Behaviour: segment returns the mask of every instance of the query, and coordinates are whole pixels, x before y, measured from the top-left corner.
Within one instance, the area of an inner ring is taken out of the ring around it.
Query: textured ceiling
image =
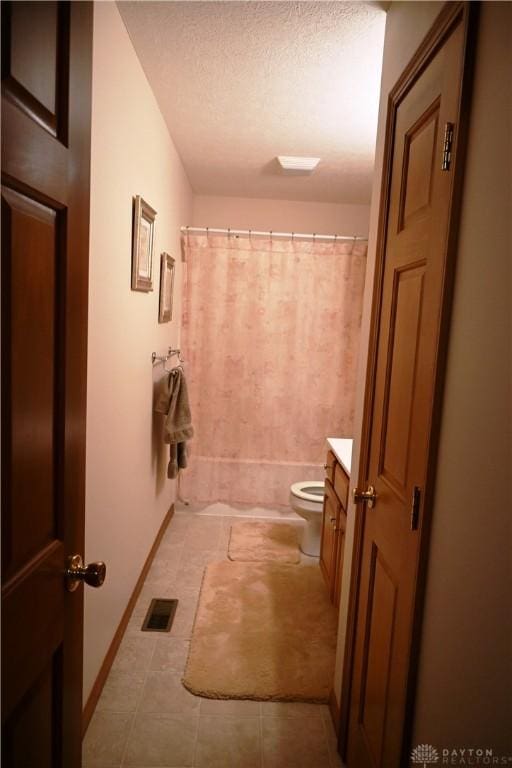
[[[206,194],[363,204],[370,200],[385,19],[383,4],[362,2],[194,2],[118,2],[118,7],[197,195]],[[320,156],[321,162],[311,175],[287,175],[279,169],[275,156],[280,155]]]

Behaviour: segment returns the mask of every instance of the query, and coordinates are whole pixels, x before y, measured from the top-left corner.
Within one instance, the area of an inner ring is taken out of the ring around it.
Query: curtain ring
[[[231,230],[232,229],[228,228],[228,239],[232,238],[231,237]]]
[[[357,236],[354,236],[352,245],[351,254],[351,256],[354,252],[354,249],[356,244]]]
[[[270,240],[272,244],[273,241],[273,233],[271,229],[270,231]]]
[[[295,233],[293,232],[290,234],[292,235],[291,240],[292,238],[292,244],[294,241]]]

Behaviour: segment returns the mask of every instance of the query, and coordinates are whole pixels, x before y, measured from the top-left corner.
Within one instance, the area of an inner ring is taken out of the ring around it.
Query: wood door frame
[[[397,111],[401,102],[445,42],[457,24],[464,24],[464,67],[461,77],[461,90],[459,106],[459,124],[456,128],[452,165],[453,183],[446,246],[446,268],[444,276],[440,331],[437,358],[431,428],[428,443],[428,458],[424,500],[412,634],[411,658],[407,688],[401,763],[407,759],[411,741],[430,537],[430,533],[447,355],[455,274],[459,224],[463,186],[479,3],[475,2],[447,2],[388,95],[376,254],[361,437],[359,472],[357,480],[358,487],[366,487],[368,479],[372,419],[380,317],[380,301],[382,293],[389,213],[392,167]],[[348,608],[340,707],[339,752],[346,759],[357,620],[357,611],[362,563],[364,508],[356,507]]]

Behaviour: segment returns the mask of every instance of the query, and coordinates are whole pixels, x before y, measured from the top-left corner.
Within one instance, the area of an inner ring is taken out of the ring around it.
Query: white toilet
[[[310,556],[319,557],[321,536],[323,503],[325,491],[325,481],[301,481],[291,485],[289,501],[291,508],[306,521],[301,548],[303,553]]]

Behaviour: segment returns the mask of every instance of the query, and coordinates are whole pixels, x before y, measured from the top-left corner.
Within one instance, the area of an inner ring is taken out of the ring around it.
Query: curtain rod
[[[284,232],[266,231],[239,229],[222,228],[200,227],[182,226],[181,233],[204,233],[236,235],[278,237],[289,238],[321,240],[338,241],[366,241],[368,236],[346,235],[333,235],[310,233]]]

